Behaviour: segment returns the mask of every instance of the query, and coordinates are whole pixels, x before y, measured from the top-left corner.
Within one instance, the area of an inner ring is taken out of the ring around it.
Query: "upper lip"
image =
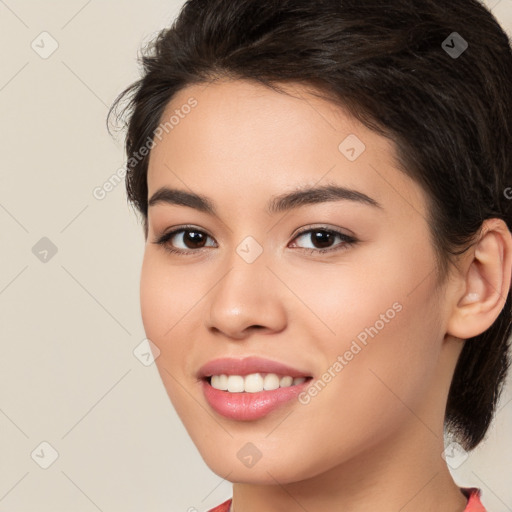
[[[208,362],[199,369],[198,378],[203,379],[215,375],[227,374],[228,375],[246,375],[254,373],[274,373],[279,375],[295,377],[310,377],[308,373],[279,362],[259,357],[247,357],[242,359],[230,358],[221,358],[212,360]]]

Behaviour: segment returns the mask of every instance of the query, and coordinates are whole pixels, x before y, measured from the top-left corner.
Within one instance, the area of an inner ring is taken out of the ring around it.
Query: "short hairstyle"
[[[118,120],[128,113],[125,147],[127,158],[126,188],[129,200],[142,216],[146,238],[148,202],[147,174],[149,154],[141,157],[137,151],[153,138],[166,106],[177,92],[189,85],[213,82],[222,78],[251,80],[280,91],[279,84],[303,84],[343,108],[370,129],[394,142],[400,169],[419,184],[427,197],[429,227],[437,261],[438,276],[444,280],[455,255],[463,253],[474,241],[485,219],[500,218],[511,228],[511,204],[506,185],[511,185],[512,125],[512,55],[509,39],[493,15],[478,0],[364,0],[188,0],[171,26],[163,30],[144,48],[141,57],[143,76],[123,91],[116,99],[109,112]],[[491,328],[465,342],[452,379],[445,414],[445,426],[467,450],[473,449],[484,437],[493,417],[509,366],[508,353],[512,314],[510,291],[503,309]]]

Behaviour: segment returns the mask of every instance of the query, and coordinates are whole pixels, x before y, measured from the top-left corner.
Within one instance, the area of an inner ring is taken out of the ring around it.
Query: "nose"
[[[286,299],[285,288],[268,266],[265,258],[260,256],[255,262],[248,263],[236,254],[229,261],[229,267],[207,296],[209,301],[206,327],[211,331],[222,334],[232,339],[241,340],[249,336],[255,330],[262,332],[279,332],[285,328],[287,318],[285,304]]]

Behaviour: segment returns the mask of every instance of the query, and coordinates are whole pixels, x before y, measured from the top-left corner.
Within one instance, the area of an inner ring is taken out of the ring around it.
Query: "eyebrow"
[[[368,205],[377,208],[383,208],[377,201],[365,194],[356,190],[335,185],[327,185],[319,187],[311,187],[303,188],[271,198],[267,204],[266,209],[267,213],[274,214],[294,209],[308,205],[344,200],[352,201]],[[165,187],[161,187],[153,194],[148,203],[148,207],[163,203],[168,204],[186,206],[214,216],[218,216],[214,203],[210,199],[205,196],[182,190]]]

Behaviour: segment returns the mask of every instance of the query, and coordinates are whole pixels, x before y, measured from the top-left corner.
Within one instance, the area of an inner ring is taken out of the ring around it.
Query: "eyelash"
[[[293,240],[307,233],[324,232],[338,236],[342,239],[343,243],[335,246],[324,249],[298,248],[308,252],[308,254],[323,254],[334,251],[342,251],[357,243],[357,239],[353,237],[332,229],[325,227],[316,227],[303,230],[296,235]],[[193,232],[200,233],[209,237],[208,234],[192,226],[184,226],[167,233],[165,233],[152,243],[160,245],[169,253],[181,255],[187,255],[201,251],[202,249],[206,249],[206,247],[195,249],[183,250],[185,249],[176,249],[170,246],[168,242],[177,234],[183,232]]]

